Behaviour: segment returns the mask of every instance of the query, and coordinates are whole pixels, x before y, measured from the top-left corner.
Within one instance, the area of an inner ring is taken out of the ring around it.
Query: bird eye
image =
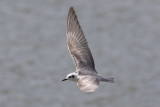
[[[71,78],[71,76],[68,77]]]
[[[72,79],[73,78],[76,76],[72,75]]]

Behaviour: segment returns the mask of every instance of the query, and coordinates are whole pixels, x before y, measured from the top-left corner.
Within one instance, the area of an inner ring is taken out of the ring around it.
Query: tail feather
[[[100,76],[99,80],[104,82],[115,83],[114,78],[106,78],[108,79],[101,77]]]
[[[115,83],[114,78],[108,78],[108,80],[107,78],[105,82],[114,83]]]

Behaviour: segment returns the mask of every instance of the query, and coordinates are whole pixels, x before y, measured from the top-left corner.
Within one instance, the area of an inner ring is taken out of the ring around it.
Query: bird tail
[[[115,83],[114,78],[110,78],[106,79],[106,82],[113,83]]]
[[[101,77],[100,76],[99,80],[104,82],[115,83],[114,78],[106,78],[108,79]]]

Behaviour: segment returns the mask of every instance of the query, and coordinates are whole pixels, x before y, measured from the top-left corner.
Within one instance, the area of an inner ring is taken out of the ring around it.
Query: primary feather
[[[86,39],[82,30],[78,21],[77,17],[73,8],[74,7],[71,7],[68,14],[67,21],[67,41],[68,49],[74,61],[76,66],[76,70],[80,69],[84,67],[92,67],[90,68],[95,69],[94,61],[92,57],[92,55],[87,43]]]

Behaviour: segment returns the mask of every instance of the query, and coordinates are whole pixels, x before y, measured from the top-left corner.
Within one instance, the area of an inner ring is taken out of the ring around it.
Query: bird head
[[[61,80],[64,81],[69,80],[77,82],[78,80],[78,76],[76,72],[75,72],[68,74],[65,79]]]

